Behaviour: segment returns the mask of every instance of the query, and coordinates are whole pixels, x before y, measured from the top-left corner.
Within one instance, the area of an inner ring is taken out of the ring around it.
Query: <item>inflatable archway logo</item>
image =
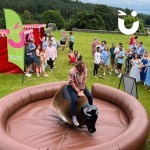
[[[19,15],[14,11],[10,9],[4,9],[6,23],[7,33],[7,39],[8,55],[8,61],[13,63],[17,65],[19,67],[24,71],[24,36],[22,22]]]
[[[139,21],[134,22],[131,28],[129,29],[128,30],[125,26],[125,22],[124,19],[118,18],[118,27],[120,31],[124,34],[129,35],[133,34],[138,30],[139,26]],[[117,15],[122,16],[126,16],[126,12],[125,14],[124,12],[119,10],[118,12],[120,13]],[[136,17],[137,15],[136,11],[132,11],[131,15],[132,17]]]

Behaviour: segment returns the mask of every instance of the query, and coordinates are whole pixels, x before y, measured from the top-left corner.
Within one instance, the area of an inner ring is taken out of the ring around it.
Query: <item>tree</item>
[[[57,25],[58,29],[60,29],[64,27],[64,20],[60,13],[57,11],[52,10],[48,10],[44,12],[43,15],[43,22],[48,24],[49,23],[55,23]]]
[[[95,14],[99,14],[101,16],[105,23],[105,26],[106,30],[115,30],[117,28],[118,14],[118,10],[116,8],[112,8],[105,5],[99,5],[97,6],[96,6],[94,10],[95,12]]]
[[[105,5],[97,5],[94,10],[95,12],[95,14],[99,14],[101,17],[105,14],[107,13],[111,13],[111,11],[110,7],[109,7]]]
[[[125,23],[125,27],[127,28],[131,28],[132,27],[134,22],[139,21],[140,22],[138,32],[144,33],[145,31],[144,26],[141,20],[137,17],[134,18],[134,17],[127,15],[128,16],[124,17]]]
[[[6,28],[4,15],[4,11],[0,11],[0,28],[6,29],[4,28]]]
[[[117,27],[118,25],[118,16],[112,13],[105,13],[102,17],[105,22],[105,26],[106,30],[114,31]]]
[[[131,15],[131,10],[127,8],[127,9],[118,8],[106,6],[107,5],[102,5],[86,3],[82,3],[81,1],[77,0],[19,0],[0,0],[0,9],[2,12],[3,8],[10,8],[17,12],[23,19],[23,23],[42,23],[46,22],[47,23],[52,22],[56,23],[59,28],[62,28],[64,23],[64,19],[70,21],[66,23],[69,25],[67,26],[71,27],[76,24],[76,26],[79,26],[75,23],[77,23],[77,21],[85,28],[93,28],[98,29],[98,24],[97,20],[99,20],[97,15],[99,15],[100,16],[102,20],[102,24],[100,24],[100,29],[104,28],[102,26],[104,25],[106,30],[114,30],[118,28],[117,21],[119,19],[115,19],[118,17],[118,9],[123,11],[127,13],[127,15]],[[60,13],[59,15],[59,22],[56,18],[55,20],[56,17],[46,18],[45,20],[45,15],[43,19],[43,13],[47,11],[48,10],[58,11]],[[85,16],[90,19],[89,20],[85,20],[83,16],[83,19],[84,23],[78,20],[80,19],[76,17],[78,12],[86,12],[87,15]],[[149,23],[149,16],[144,14],[138,14],[137,18],[138,16],[147,26]],[[1,12],[0,15],[0,27],[3,28],[5,27],[5,23],[3,14]],[[95,14],[95,17],[91,15],[91,14]],[[71,20],[74,16],[75,20]],[[89,23],[87,24],[89,25],[85,25],[85,22]],[[63,18],[60,17],[60,14],[61,14]],[[94,26],[96,25],[97,27]]]
[[[150,16],[147,16],[145,20],[145,25],[150,25]]]
[[[127,8],[124,10],[123,10],[127,15],[131,15],[132,10],[131,10]]]
[[[71,20],[69,24],[66,24],[69,26],[66,26],[70,29],[72,28],[87,29],[95,29],[93,30],[105,29],[105,24],[102,18],[101,17],[101,16],[93,14],[91,14],[83,12],[79,12],[76,16],[76,17]]]
[[[25,10],[22,16],[22,22],[25,24],[30,24],[28,23],[32,24],[30,23],[35,23],[37,22],[33,20],[33,16],[29,11]]]

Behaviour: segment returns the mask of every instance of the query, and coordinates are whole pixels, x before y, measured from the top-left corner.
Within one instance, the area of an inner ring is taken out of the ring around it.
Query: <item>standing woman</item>
[[[41,64],[40,55],[40,51],[41,47],[38,43],[38,45],[36,45],[35,55],[35,59],[36,71],[37,77],[41,76],[40,75],[40,68]]]
[[[47,45],[48,47],[49,37],[48,39],[47,34],[44,34],[44,35],[41,40],[41,37],[40,39],[42,42],[42,49],[45,50],[46,50]]]
[[[132,77],[136,79],[136,82],[139,82],[140,81],[140,77],[141,65],[142,67],[141,63],[142,65],[141,60],[139,57],[138,53],[135,53],[134,57],[131,62],[132,65],[130,73],[130,77]]]
[[[110,75],[112,73],[110,72],[108,67],[110,63],[110,59],[109,61],[110,57],[110,53],[109,49],[105,44],[104,50],[102,52],[101,57],[104,65],[102,66],[104,67],[103,70],[103,77],[101,78],[105,78],[106,72],[105,74],[106,70],[107,70]]]
[[[62,50],[65,50],[66,44],[67,38],[68,40],[67,34],[64,30],[61,34],[61,39],[60,43],[62,47]]]
[[[29,73],[32,67],[33,61],[34,61],[31,57],[32,54],[30,50],[29,44],[28,41],[25,45],[25,59],[26,71],[25,76],[27,77],[31,77],[32,74]]]
[[[92,56],[94,57],[95,52],[97,51],[96,47],[100,47],[100,43],[98,46],[98,38],[96,36],[91,43],[92,49]]]
[[[97,47],[97,50],[94,55],[94,68],[93,73],[96,78],[98,74],[98,72],[99,66],[101,62],[101,58],[100,47]]]
[[[52,44],[53,44],[51,40],[49,43],[49,44],[46,49],[47,62],[48,66],[49,64],[50,66],[51,71],[53,71],[53,67],[54,67],[53,63],[57,56],[57,52],[56,47],[53,46]]]
[[[150,89],[150,52],[148,55],[148,64],[146,66],[148,67],[146,68],[147,70],[146,76],[144,84],[146,87],[145,89],[149,89],[148,88]]]
[[[70,32],[70,36],[69,43],[70,52],[74,51],[73,50],[74,41],[74,37],[72,32]]]
[[[145,52],[144,54],[144,58],[143,56],[141,60],[142,64],[142,69],[140,74],[141,82],[145,83],[144,82],[146,77],[146,68],[148,61],[148,52]]]

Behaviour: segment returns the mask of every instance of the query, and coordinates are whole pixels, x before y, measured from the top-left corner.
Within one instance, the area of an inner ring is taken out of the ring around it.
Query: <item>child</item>
[[[75,56],[73,52],[72,52],[68,54],[70,64],[75,64],[76,60]]]
[[[82,61],[82,57],[77,50],[75,51],[74,52],[74,57],[75,55],[76,62],[81,61]]]
[[[44,77],[45,77],[49,76],[45,73],[45,69],[46,59],[46,51],[44,50],[43,49],[40,53],[41,67],[41,72],[43,73]]]
[[[40,68],[41,64],[40,57],[40,50],[41,46],[38,44],[37,46],[36,44],[35,57],[36,72],[38,78],[40,76],[39,72],[40,74]]]

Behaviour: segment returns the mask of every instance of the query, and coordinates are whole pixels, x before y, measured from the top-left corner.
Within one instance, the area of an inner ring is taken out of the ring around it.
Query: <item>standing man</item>
[[[115,48],[114,52],[115,56],[115,68],[116,66],[115,71],[118,75],[118,73],[117,65],[118,59],[119,47],[122,46],[122,43],[118,43],[120,44]]]
[[[70,52],[74,51],[73,50],[74,41],[74,37],[72,32],[70,32],[70,36],[69,43]]]
[[[33,68],[32,66],[30,71],[32,72],[35,72],[36,69],[35,60],[36,55],[35,54],[36,47],[34,43],[35,40],[34,39],[30,39],[29,46],[30,51],[31,55],[30,56],[33,63],[32,64]],[[32,74],[31,73],[31,75],[32,75]]]
[[[115,69],[116,68],[115,64],[116,65],[115,61],[116,53],[115,55],[114,51],[116,47],[115,48],[115,43],[112,43],[112,47],[110,49],[110,54],[111,54],[110,58],[112,67],[111,71]]]
[[[93,105],[93,98],[91,94],[87,88],[86,85],[87,69],[84,62],[80,61],[75,65],[75,67],[70,70],[69,75],[69,81],[67,87],[69,93],[71,98],[71,110],[72,120],[75,126],[79,126],[79,123],[76,117],[76,110],[78,97],[86,96],[90,105]]]
[[[121,77],[122,75],[122,66],[124,62],[125,53],[123,49],[123,46],[120,45],[119,48],[119,52],[117,56],[117,69],[119,74],[118,77]]]
[[[143,45],[143,42],[139,42],[139,48],[137,52],[139,54],[140,58],[142,58],[145,52],[145,49]]]

